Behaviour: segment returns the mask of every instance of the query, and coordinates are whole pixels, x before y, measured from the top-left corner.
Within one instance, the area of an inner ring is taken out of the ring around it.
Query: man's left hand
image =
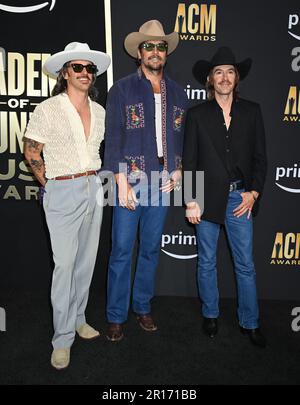
[[[174,190],[175,186],[179,185],[179,183],[181,179],[182,176],[181,171],[179,168],[178,170],[176,170],[172,173],[171,178],[159,189],[163,192],[169,193]]]
[[[255,202],[253,195],[251,192],[242,192],[241,195],[243,200],[239,206],[235,209],[233,211],[235,217],[240,217],[246,213],[248,212],[247,217],[247,219],[249,219],[251,215],[252,209]]]

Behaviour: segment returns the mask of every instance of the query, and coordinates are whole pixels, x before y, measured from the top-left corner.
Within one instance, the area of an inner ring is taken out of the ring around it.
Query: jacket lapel
[[[207,116],[209,128],[209,136],[218,155],[223,164],[226,170],[225,153],[224,155],[225,143],[225,134],[226,128],[224,122],[223,114],[222,110],[216,101],[217,100],[213,100],[209,103],[209,107],[211,110]]]

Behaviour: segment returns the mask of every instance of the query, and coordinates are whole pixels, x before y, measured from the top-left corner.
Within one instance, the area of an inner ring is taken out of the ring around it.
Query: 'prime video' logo
[[[55,5],[56,1],[57,0],[51,0],[51,2],[48,1],[43,3],[38,4],[29,6],[13,6],[2,4],[0,4],[0,10],[13,13],[27,13],[36,11],[46,7],[50,5],[49,11],[52,11]]]
[[[300,307],[294,307],[292,310],[291,315],[295,317],[292,321],[291,326],[292,330],[295,332],[299,332],[300,330]]]
[[[296,28],[299,23],[299,15],[297,14],[291,14],[289,15],[288,24],[288,33],[293,37],[298,40],[300,40],[300,35],[296,35],[296,34],[292,32],[292,28],[293,30],[295,26]]]
[[[298,167],[298,164],[294,164],[293,167],[277,167],[276,170],[276,181],[275,183],[277,186],[285,191],[292,193],[300,193],[300,188],[288,187],[283,185],[279,183],[280,180],[280,183],[282,179],[289,179],[290,181],[294,179],[298,179],[299,182],[300,178],[300,167]]]
[[[0,331],[6,331],[6,313],[4,308],[0,307]]]
[[[190,247],[195,247],[197,243],[195,235],[191,235],[185,234],[181,231],[179,231],[178,234],[162,234],[161,248],[162,252],[171,257],[176,259],[185,260],[192,259],[197,257],[197,253],[189,254],[181,254],[170,252],[170,247],[178,246],[187,248]]]

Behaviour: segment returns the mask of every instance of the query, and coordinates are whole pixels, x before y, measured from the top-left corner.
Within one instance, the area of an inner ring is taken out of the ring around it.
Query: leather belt
[[[237,181],[231,182],[230,185],[229,190],[230,192],[244,188],[244,184],[243,181],[239,180]]]
[[[162,156],[160,157],[158,157],[158,161],[160,165],[164,165],[164,157]]]
[[[88,171],[81,173],[77,173],[72,175],[60,176],[53,178],[53,180],[67,180],[76,178],[86,176],[95,175],[98,173],[94,170],[90,171]]]

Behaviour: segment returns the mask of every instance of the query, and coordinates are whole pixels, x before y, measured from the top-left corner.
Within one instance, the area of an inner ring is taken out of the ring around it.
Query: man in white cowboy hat
[[[197,201],[187,201],[186,215],[189,222],[196,225],[198,248],[198,289],[202,301],[203,327],[205,334],[212,338],[218,333],[219,295],[217,284],[216,255],[220,226],[224,224],[233,258],[238,290],[238,318],[241,332],[249,337],[251,342],[258,347],[265,347],[266,341],[259,328],[259,314],[256,289],[256,276],[252,253],[252,213],[255,214],[262,193],[266,175],[267,165],[264,124],[259,104],[239,98],[237,90],[238,83],[247,76],[251,66],[251,60],[247,59],[240,63],[236,62],[233,52],[227,47],[221,47],[210,61],[198,61],[194,67],[194,74],[201,84],[206,85],[208,93],[208,101],[192,108],[188,114],[186,126],[183,165],[184,171],[204,171],[204,211],[202,212]],[[197,185],[194,181],[194,192]]]
[[[86,43],[73,42],[67,45],[64,51],[55,54],[48,58],[44,65],[44,71],[49,75],[58,79],[50,98],[39,104],[32,115],[25,134],[24,152],[34,174],[44,188],[43,206],[50,235],[55,267],[53,274],[51,296],[53,311],[54,334],[52,342],[54,348],[51,358],[51,365],[57,369],[62,369],[68,366],[70,358],[70,348],[74,340],[76,331],[83,339],[92,339],[98,337],[100,333],[86,323],[85,314],[89,290],[97,253],[102,216],[102,185],[97,173],[101,166],[99,147],[104,135],[104,127],[105,109],[94,101],[96,88],[93,86],[97,76],[105,72],[111,62],[109,56],[102,52],[91,50]]]
[[[113,212],[112,245],[108,274],[107,317],[109,324],[107,338],[111,341],[120,341],[123,337],[123,324],[127,319],[131,293],[131,259],[139,225],[139,246],[133,291],[133,310],[141,327],[146,331],[152,332],[158,329],[152,317],[150,302],[154,293],[155,274],[159,255],[162,234],[168,207],[162,203],[163,198],[174,189],[174,185],[181,175],[180,171],[183,140],[184,117],[186,108],[186,96],[184,90],[164,73],[167,56],[176,49],[179,40],[177,32],[166,35],[160,22],[155,19],[142,24],[138,32],[130,33],[125,40],[125,48],[129,55],[138,60],[140,66],[136,72],[116,82],[109,92],[107,106],[107,117],[105,137],[105,150],[104,167],[115,174],[117,185],[117,202]],[[150,180],[151,172],[162,173],[170,173],[171,177],[161,184],[161,190],[155,193]],[[142,191],[137,196],[133,186],[136,182],[143,185],[140,190],[146,191],[147,198],[141,199]]]

